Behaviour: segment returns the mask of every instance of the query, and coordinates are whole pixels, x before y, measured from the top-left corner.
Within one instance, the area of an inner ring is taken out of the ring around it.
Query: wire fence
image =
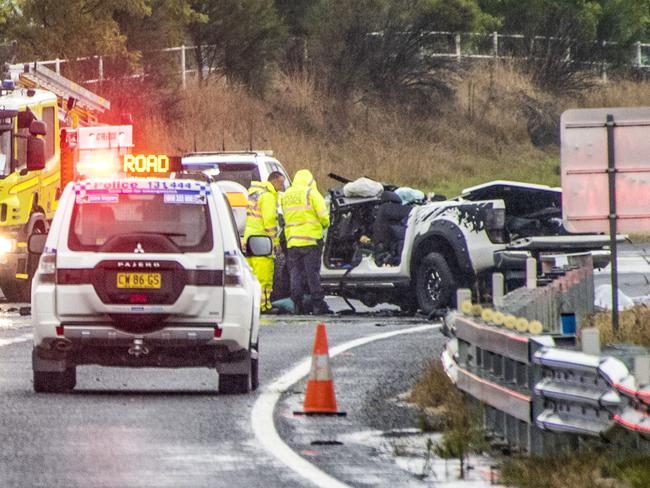
[[[99,83],[109,79],[123,78],[125,73],[131,73],[131,77],[142,77],[148,75],[164,66],[168,75],[178,77],[181,85],[185,87],[189,78],[198,74],[200,69],[194,52],[196,46],[182,45],[143,53],[138,70],[132,71],[127,60],[118,57],[98,55],[76,59],[72,62],[64,59],[56,59],[32,61],[54,70],[59,74],[90,84]],[[423,57],[454,60],[460,63],[467,60],[496,60],[518,58],[526,58],[532,50],[534,43],[548,43],[557,40],[552,37],[539,37],[531,38],[521,34],[481,33],[458,33],[442,31],[424,33],[420,52]],[[650,69],[650,43],[639,42],[634,43],[628,56],[627,66],[643,70]],[[597,46],[600,60],[586,63],[599,65],[605,82],[607,78],[607,50],[614,47],[617,43],[604,41]],[[206,60],[210,59],[219,50],[219,46],[201,46]],[[218,66],[211,65],[202,67],[204,77],[222,73]],[[303,57],[308,58],[308,46],[304,45]],[[571,60],[572,53],[568,49],[565,55],[567,60]],[[382,33],[372,33],[381,37]],[[20,65],[11,65],[14,69]]]

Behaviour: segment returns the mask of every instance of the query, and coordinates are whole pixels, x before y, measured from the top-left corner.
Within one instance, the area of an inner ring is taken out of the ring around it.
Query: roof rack
[[[20,81],[27,86],[31,86],[46,89],[54,93],[59,97],[67,99],[74,98],[81,107],[85,109],[101,113],[110,109],[110,102],[102,97],[97,95],[76,83],[37,63],[25,64],[19,76]]]

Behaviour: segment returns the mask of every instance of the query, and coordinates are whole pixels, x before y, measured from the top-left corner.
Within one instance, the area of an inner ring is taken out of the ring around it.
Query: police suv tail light
[[[242,286],[243,284],[244,263],[242,262],[241,258],[235,255],[226,255],[225,258],[224,281],[224,286]]]
[[[487,209],[486,214],[486,220],[485,222],[487,235],[491,242],[496,243],[506,243],[505,228],[505,209],[493,209]]]
[[[41,277],[41,280],[46,283],[54,283],[56,274],[56,253],[46,251],[42,254],[40,258],[38,271]]]

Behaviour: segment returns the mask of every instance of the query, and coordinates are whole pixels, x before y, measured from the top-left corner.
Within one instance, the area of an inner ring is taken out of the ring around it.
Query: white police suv
[[[223,180],[234,181],[246,188],[250,187],[251,181],[266,181],[272,172],[279,172],[285,176],[285,189],[290,186],[291,181],[287,172],[279,160],[273,157],[273,151],[261,150],[251,151],[220,151],[189,153],[181,157],[181,167],[183,171],[194,171],[205,172],[211,176],[213,180]]]
[[[35,392],[58,392],[73,389],[76,383],[76,366],[89,364],[126,367],[206,367],[218,370],[218,390],[223,393],[243,393],[258,386],[258,342],[260,286],[246,263],[230,208],[218,185],[190,179],[127,179],[91,180],[68,184],[62,195],[48,236],[33,234],[29,241],[29,252],[42,253],[32,287],[32,320],[34,331],[33,368]],[[268,255],[271,251],[270,239],[260,236],[248,241],[248,255]]]

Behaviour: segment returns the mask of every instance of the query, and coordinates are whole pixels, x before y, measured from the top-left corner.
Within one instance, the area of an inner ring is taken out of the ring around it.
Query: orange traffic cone
[[[317,327],[313,350],[311,369],[307,385],[302,412],[294,412],[295,414],[316,415],[346,415],[346,413],[337,411],[337,407],[329,359],[329,354],[326,328],[324,324],[320,323]]]

